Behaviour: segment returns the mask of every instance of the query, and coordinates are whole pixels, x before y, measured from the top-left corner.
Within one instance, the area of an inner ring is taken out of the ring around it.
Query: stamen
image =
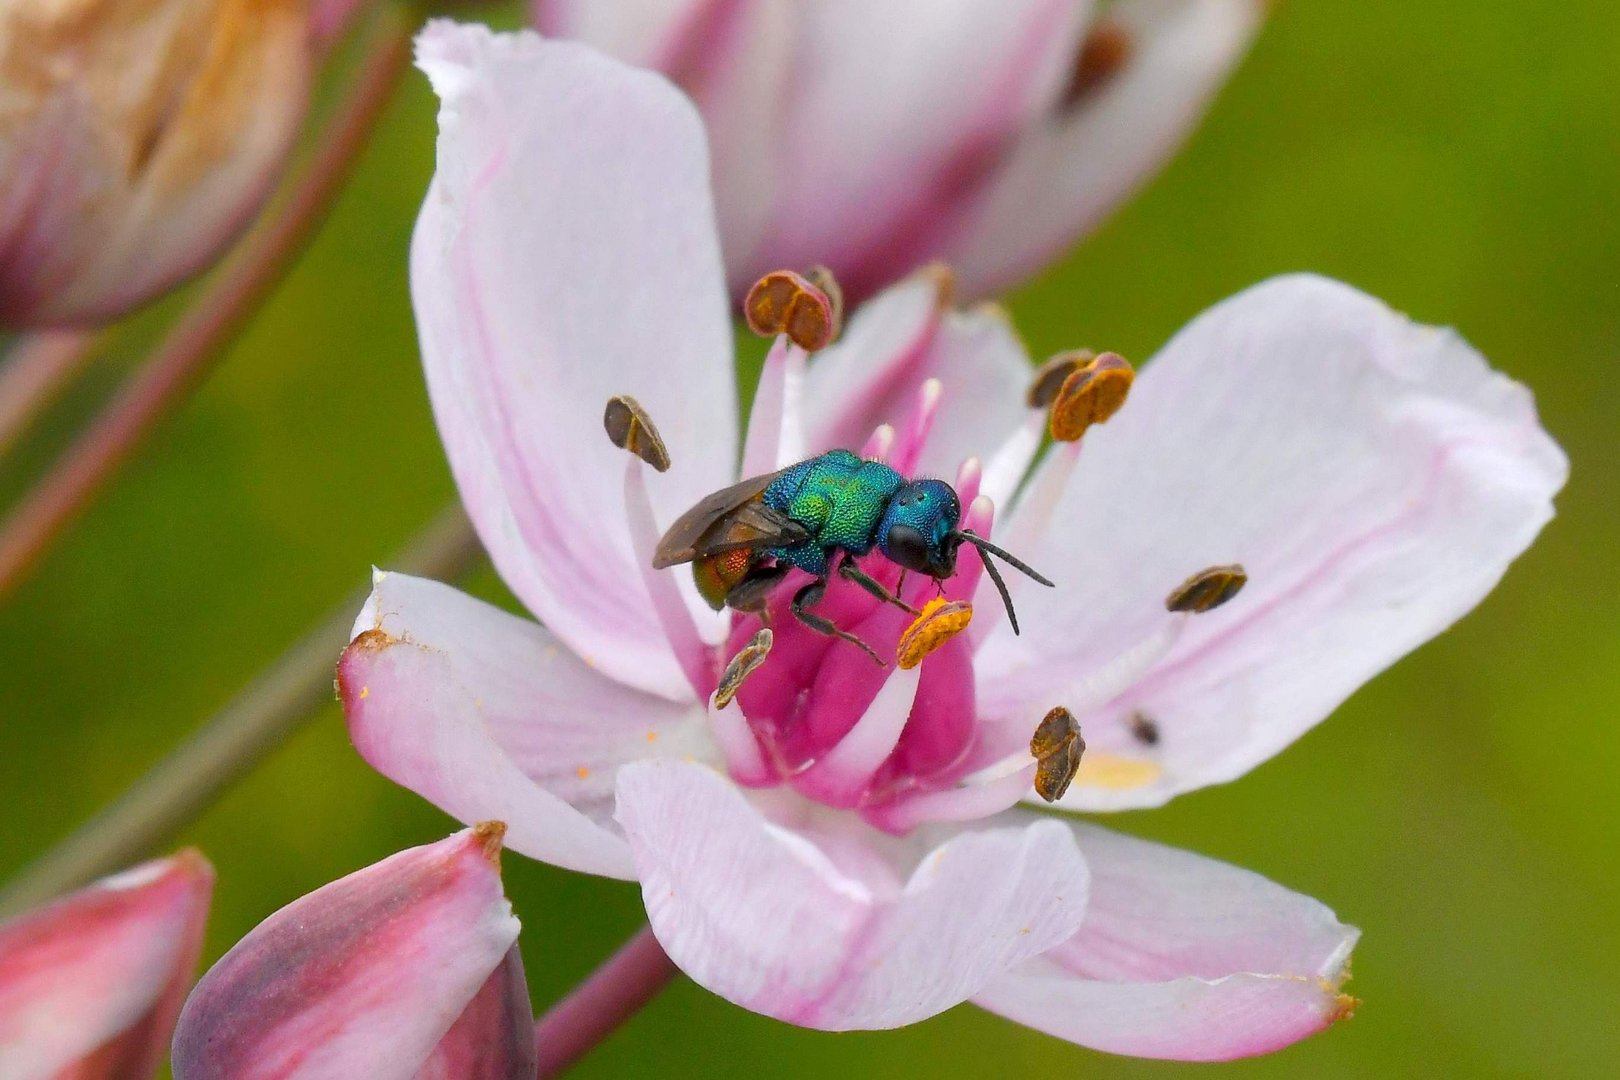
[[[712,655],[694,611],[679,585],[680,576],[652,570],[652,557],[661,536],[645,481],[643,463],[638,455],[628,459],[623,491],[626,511],[636,563],[652,602],[653,612],[691,686],[701,698],[713,676]],[[705,616],[712,640],[719,640],[725,625],[721,620]]]
[[[1055,401],[1063,385],[1074,372],[1088,365],[1097,358],[1092,350],[1073,350],[1056,354],[1043,363],[1036,371],[1026,391],[1026,404],[1030,409],[1045,410]]]
[[[1069,442],[1078,441],[1090,426],[1107,422],[1124,404],[1134,379],[1134,372],[1130,364],[1116,353],[1105,352],[1079,367],[1066,377],[1052,403],[1049,424],[1050,435],[1057,441]]]
[[[984,467],[980,491],[987,496],[999,507],[1010,507],[1013,495],[1029,470],[1042,444],[1047,424],[1047,418],[1043,410],[1029,414],[1021,425],[1013,430],[1003,442],[989,457]]]
[[[983,472],[980,460],[975,456],[970,456],[963,461],[959,468],[954,485],[960,502],[964,505],[970,505],[978,498]]]
[[[833,316],[833,337],[836,338],[841,329],[845,307],[843,291],[831,269],[819,264],[811,267],[804,275],[810,283],[821,290],[831,305]]]
[[[936,597],[928,601],[919,615],[902,634],[896,648],[897,665],[903,670],[909,670],[921,664],[923,660],[968,626],[973,616],[973,605],[964,601],[948,601],[941,597]]]
[[[1204,613],[1225,604],[1239,593],[1248,580],[1244,568],[1238,564],[1209,567],[1189,578],[1168,596],[1165,602],[1167,610],[1174,612]]]
[[[1065,708],[1059,706],[1050,710],[1042,720],[1031,738],[1030,753],[1038,762],[1035,780],[1035,791],[1047,802],[1054,802],[1066,792],[1079,768],[1085,744],[1073,715]]]
[[[1129,729],[1134,738],[1141,743],[1148,746],[1154,746],[1158,744],[1161,736],[1159,726],[1155,720],[1140,710],[1135,710],[1129,716],[1126,722]]]
[[[823,349],[834,340],[839,330],[839,305],[821,288],[803,276],[791,271],[781,270],[765,274],[749,291],[744,304],[745,317],[750,328],[758,335],[768,337],[784,334],[795,344],[807,351]]]
[[[748,676],[764,663],[773,645],[774,636],[771,628],[762,628],[753,637],[728,663],[721,677],[713,698],[715,709],[722,710],[731,704]]]
[[[667,472],[671,465],[671,460],[662,438],[647,412],[634,398],[627,395],[618,395],[608,399],[604,414],[604,426],[609,437],[615,446],[636,455],[659,472]]]
[[[802,396],[807,357],[805,351],[785,338],[779,338],[768,353],[757,385],[748,423],[743,459],[742,475],[749,476],[770,472],[805,457],[802,421]]]
[[[865,460],[888,461],[896,439],[896,431],[892,425],[882,424],[875,429],[861,450],[860,455]]]
[[[910,475],[915,471],[937,415],[943,394],[943,385],[938,378],[928,378],[919,387],[913,409],[903,433],[897,441],[890,463],[894,469],[904,475]]]
[[[921,672],[895,672],[887,677],[877,694],[858,720],[834,746],[792,779],[792,783],[798,791],[826,805],[853,807],[859,805],[867,794],[874,776],[895,751],[915,704]]]
[[[1119,20],[1104,18],[1092,28],[1082,43],[1070,81],[1061,98],[1064,108],[1072,108],[1103,87],[1129,62],[1133,51],[1133,44],[1129,31]]]

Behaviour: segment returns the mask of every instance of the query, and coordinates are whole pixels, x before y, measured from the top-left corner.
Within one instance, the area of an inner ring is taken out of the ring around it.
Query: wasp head
[[[900,566],[939,579],[949,578],[954,572],[956,551],[961,539],[957,530],[961,513],[960,499],[950,485],[937,479],[923,479],[909,482],[900,488],[889,502],[877,532],[878,546],[883,555]]]

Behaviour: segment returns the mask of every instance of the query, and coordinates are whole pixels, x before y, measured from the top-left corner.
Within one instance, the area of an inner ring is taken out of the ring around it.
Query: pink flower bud
[[[115,318],[209,264],[254,215],[270,191],[304,112],[311,66],[308,14],[304,0],[167,0],[87,6],[46,0],[12,0],[0,7],[0,254],[0,324],[15,326],[79,324]]]
[[[516,942],[519,924],[502,892],[498,863],[503,824],[485,823],[434,844],[407,850],[323,887],[287,906],[256,927],[201,978],[181,1014],[172,1054],[175,1080],[309,1080],[336,1076],[383,1080],[454,1077],[458,1080],[518,1080],[535,1076],[532,1016]]]
[[[0,927],[0,1077],[11,1080],[146,1080],[160,1062],[199,955],[213,881],[213,870],[198,852],[188,850],[168,859],[151,862],[102,881]]]

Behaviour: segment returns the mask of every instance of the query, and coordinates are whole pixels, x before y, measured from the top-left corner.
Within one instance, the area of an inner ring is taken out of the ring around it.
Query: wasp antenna
[[[1001,574],[992,561],[988,557],[981,560],[984,568],[988,573],[999,593],[1007,613],[1012,631],[1017,636],[1020,632],[1018,622],[1009,591]]]
[[[955,534],[971,543],[982,552],[998,557],[1014,568],[1041,584],[1050,587],[1054,587],[1054,583],[1019,559],[998,546],[968,530],[960,530]]]

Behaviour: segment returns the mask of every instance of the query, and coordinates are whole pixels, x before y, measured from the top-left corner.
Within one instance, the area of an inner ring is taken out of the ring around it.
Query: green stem
[[[367,595],[361,591],[341,603],[218,713],[124,793],[27,869],[0,893],[0,918],[8,917],[137,861],[200,813],[228,786],[243,776],[331,700],[334,666]],[[482,550],[460,506],[447,507],[390,565],[412,573],[438,578],[460,577],[475,561]]]
[[[64,329],[38,331],[22,338],[11,349],[0,368],[0,455],[4,455],[33,421],[63,390],[93,352],[95,334],[89,331]]]
[[[317,229],[360,156],[410,62],[413,23],[404,11],[389,8],[377,15],[360,69],[331,122],[318,136],[313,159],[293,184],[284,203],[243,241],[229,263],[207,284],[204,294],[0,526],[0,599],[26,578],[65,527],[84,510],[107,481],[159,423],[198,384],[235,335],[288,270]]]

